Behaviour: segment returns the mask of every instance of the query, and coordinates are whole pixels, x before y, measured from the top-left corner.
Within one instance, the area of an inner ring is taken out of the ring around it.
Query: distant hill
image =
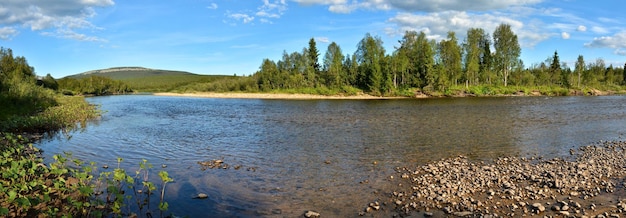
[[[203,75],[182,71],[178,71],[155,69],[140,67],[113,67],[115,68],[102,69],[89,71],[65,77],[67,78],[78,79],[93,76],[100,76],[122,81],[129,85],[134,90],[140,92],[167,92],[177,90],[181,87],[197,83],[209,83],[221,79],[232,77],[233,76],[213,75]]]
[[[154,76],[196,76],[199,74],[188,73],[190,72],[166,70],[154,69],[139,67],[114,67],[112,68],[102,69],[89,71],[69,76],[69,78],[82,78],[92,76],[101,76],[106,77],[117,80],[122,80]]]

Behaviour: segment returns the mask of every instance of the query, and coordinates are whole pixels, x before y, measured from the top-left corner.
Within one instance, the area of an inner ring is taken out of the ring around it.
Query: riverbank
[[[505,157],[496,159],[489,163],[473,161],[463,156],[440,160],[417,168],[401,167],[396,169],[397,174],[389,177],[390,182],[398,184],[396,189],[389,192],[388,198],[380,202],[375,201],[366,206],[361,215],[374,213],[386,206],[401,216],[417,216],[500,217],[540,216],[549,217],[557,216],[572,217],[619,217],[626,214],[626,192],[623,188],[626,184],[626,173],[623,169],[626,164],[626,142],[602,142],[598,144],[581,147],[577,150],[570,150],[571,156],[546,160],[536,157]]]
[[[378,99],[382,100],[387,99],[406,99],[410,97],[382,97],[363,94],[351,96],[332,95],[332,96],[321,95],[305,94],[298,94],[276,93],[250,93],[228,92],[223,93],[209,92],[199,92],[197,93],[153,93],[153,95],[160,96],[192,97],[213,98],[225,98],[248,99],[300,99],[304,100],[323,99],[345,99],[362,100],[371,99],[375,100]]]
[[[286,99],[303,100],[326,99],[362,100],[407,99],[442,98],[450,97],[454,98],[463,97],[501,97],[524,96],[596,96],[619,95],[625,94],[626,91],[604,91],[590,88],[578,90],[579,89],[569,89],[550,87],[536,87],[532,88],[524,87],[514,87],[482,86],[480,87],[473,87],[469,90],[457,87],[444,92],[430,92],[414,91],[408,94],[393,96],[377,96],[361,93],[354,95],[344,95],[340,94],[334,95],[307,94],[301,93],[291,93],[269,92],[262,93],[244,92],[191,92],[187,93],[161,92],[152,93],[152,95],[163,96],[191,97],[214,98],[262,99]]]

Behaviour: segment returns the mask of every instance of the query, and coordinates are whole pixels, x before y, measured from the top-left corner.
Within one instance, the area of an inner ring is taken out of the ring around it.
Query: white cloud
[[[276,0],[272,2],[268,0],[263,0],[263,5],[259,7],[257,12],[256,15],[260,17],[275,18],[280,18],[287,9],[287,3],[283,0]]]
[[[541,31],[542,24],[530,22],[526,24],[524,22],[517,20],[505,15],[483,14],[473,14],[465,12],[453,11],[446,11],[444,12],[430,13],[421,15],[408,13],[399,13],[394,17],[389,19],[388,22],[395,24],[395,28],[390,27],[386,29],[387,34],[394,35],[402,35],[407,31],[422,31],[432,39],[439,40],[446,36],[448,31],[454,31],[460,39],[464,38],[466,33],[469,28],[483,28],[486,32],[491,33],[495,30],[497,26],[503,23],[511,25],[512,30],[517,34],[520,40],[520,44],[525,47],[532,47],[538,43],[550,37],[550,34]]]
[[[427,12],[437,12],[453,10],[458,11],[465,11],[469,10],[474,11],[482,11],[498,9],[504,9],[513,6],[520,6],[536,4],[541,2],[544,0],[501,0],[497,1],[487,0],[476,0],[472,1],[462,0],[447,0],[443,1],[439,0],[350,0],[293,0],[297,3],[309,5],[315,4],[320,5],[328,5],[330,11],[337,13],[349,13],[357,9],[380,10],[385,10],[396,9],[414,12],[418,11]]]
[[[329,43],[330,41],[328,37],[315,37],[315,41],[322,43]]]
[[[234,19],[238,21],[242,21],[245,25],[246,24],[251,22],[256,18],[247,14],[239,13],[229,13],[227,16],[230,18]]]
[[[562,39],[568,39],[572,36],[570,34],[566,32],[562,32],[561,35]]]
[[[99,38],[99,37],[85,35],[85,34],[78,33],[71,30],[65,29],[60,29],[55,32],[42,32],[43,35],[52,36],[62,38],[71,39],[81,41],[102,42],[107,42],[107,40]]]
[[[1,27],[0,30],[0,39],[4,40],[8,40],[10,39],[19,33],[15,28],[11,27]]]
[[[617,33],[612,36],[606,36],[598,37],[594,38],[591,42],[585,43],[586,48],[587,47],[594,48],[608,48],[615,49],[613,53],[620,55],[626,55],[626,31],[622,31],[622,32]]]
[[[577,28],[577,31],[584,32],[588,31],[587,30],[587,27],[583,25],[579,25]]]
[[[276,0],[272,1],[268,0],[262,0],[264,5],[259,6],[255,12],[250,13],[250,11],[243,13],[235,13],[227,12],[227,17],[235,20],[243,22],[245,24],[251,23],[258,17],[258,21],[262,23],[272,24],[273,23],[271,19],[277,19],[281,17],[287,9],[287,5],[286,0]]]
[[[218,8],[218,5],[215,3],[211,3],[208,7],[207,5],[207,9],[212,9],[213,10]]]
[[[94,7],[107,7],[116,4],[111,0],[64,0],[50,1],[28,0],[8,0],[0,4],[0,25],[11,26],[19,26],[29,28],[34,31],[40,31],[52,29],[55,34],[45,34],[52,35],[56,37],[92,41],[89,39],[98,38],[93,36],[75,37],[76,30],[81,29],[99,29],[88,20],[96,15]],[[62,35],[64,32],[71,35]]]
[[[597,26],[595,26],[591,28],[591,31],[595,33],[602,34],[606,34],[610,32],[610,31],[603,27]]]

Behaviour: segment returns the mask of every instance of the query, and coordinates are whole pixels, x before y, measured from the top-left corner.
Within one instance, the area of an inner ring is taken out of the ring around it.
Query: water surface
[[[132,95],[88,98],[90,102],[100,105],[106,113],[97,121],[90,123],[86,128],[67,137],[60,136],[38,143],[47,157],[68,150],[76,157],[101,164],[115,165],[117,156],[124,158],[123,165],[135,171],[141,159],[146,159],[158,168],[163,164],[175,181],[166,187],[166,199],[170,204],[170,212],[191,217],[258,217],[299,217],[307,210],[314,210],[331,217],[353,217],[368,203],[384,196],[386,188],[394,184],[389,181],[395,167],[420,165],[433,160],[464,154],[472,159],[487,161],[495,157],[509,155],[533,155],[551,157],[567,155],[569,149],[603,140],[622,140],[626,131],[626,96],[585,97],[518,97],[385,100],[267,100],[190,98]],[[203,170],[196,162],[221,159],[232,167],[228,170],[218,169]],[[191,199],[196,193],[207,193],[210,198],[203,200]],[[242,167],[238,170],[234,169],[235,164]]]

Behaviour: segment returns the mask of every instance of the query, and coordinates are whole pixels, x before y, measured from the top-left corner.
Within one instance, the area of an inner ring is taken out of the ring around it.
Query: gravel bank
[[[390,181],[398,186],[388,194],[389,198],[371,202],[359,215],[366,216],[376,216],[377,210],[392,210],[399,216],[426,217],[430,216],[469,217],[616,217],[626,216],[626,193],[624,187],[626,172],[626,142],[601,142],[597,144],[581,147],[577,150],[570,150],[571,156],[547,160],[533,157],[502,157],[490,163],[470,160],[463,156],[441,160],[415,168],[400,167],[396,169],[397,174],[389,177]]]

